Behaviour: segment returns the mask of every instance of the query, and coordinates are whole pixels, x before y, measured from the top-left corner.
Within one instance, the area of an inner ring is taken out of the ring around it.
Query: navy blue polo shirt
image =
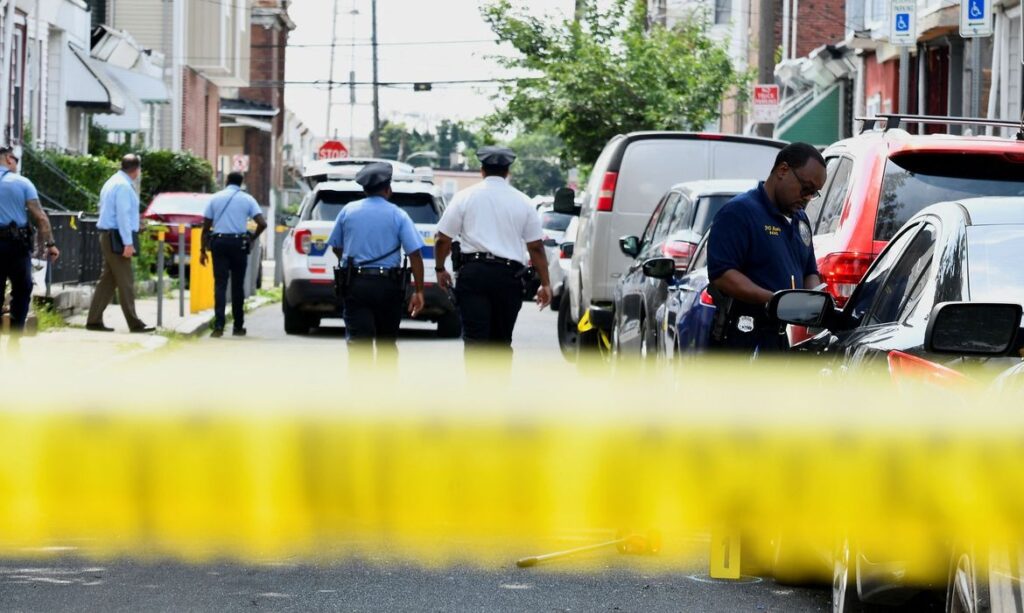
[[[802,289],[805,275],[818,274],[809,220],[803,211],[798,211],[791,220],[782,215],[768,197],[762,181],[758,187],[731,199],[715,216],[708,241],[708,272],[710,280],[715,280],[731,269],[738,270],[759,286],[772,292],[793,288]]]

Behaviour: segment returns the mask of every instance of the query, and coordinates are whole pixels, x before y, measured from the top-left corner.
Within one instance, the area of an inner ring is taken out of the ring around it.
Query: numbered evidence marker
[[[906,46],[916,46],[917,35],[916,12],[916,0],[894,0],[891,5],[890,41],[893,45]]]
[[[712,529],[711,538],[710,576],[715,579],[729,579],[736,580],[740,578],[740,535],[738,531],[724,529],[720,527]]]
[[[987,37],[993,35],[993,16],[991,8],[991,0],[962,0],[961,6],[959,32],[962,38]]]

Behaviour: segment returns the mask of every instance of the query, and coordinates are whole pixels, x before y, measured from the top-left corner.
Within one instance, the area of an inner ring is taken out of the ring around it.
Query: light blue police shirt
[[[242,191],[239,186],[229,185],[211,198],[204,212],[204,217],[213,221],[212,232],[219,234],[241,234],[246,232],[248,220],[262,214],[261,210],[256,200],[250,195]]]
[[[32,182],[26,178],[4,169],[0,169],[0,226],[9,226],[12,221],[19,227],[25,227],[28,222],[26,203],[30,200],[38,200],[38,194]]]
[[[136,193],[130,176],[123,171],[119,171],[103,185],[100,194],[100,209],[97,228],[101,230],[118,230],[124,245],[133,245],[132,232],[139,231],[139,199]]]
[[[380,196],[373,196],[347,204],[338,215],[327,243],[333,248],[341,248],[343,259],[354,258],[356,265],[390,268],[397,268],[401,262],[401,255],[399,251],[386,255],[400,244],[407,255],[422,249],[425,244],[408,213]]]

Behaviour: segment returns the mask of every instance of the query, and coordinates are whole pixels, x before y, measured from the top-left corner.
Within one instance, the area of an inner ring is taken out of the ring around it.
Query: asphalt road
[[[656,559],[621,555],[610,549],[587,555],[588,571],[564,562],[531,569],[517,569],[512,562],[516,557],[543,552],[510,551],[507,566],[488,570],[466,567],[427,569],[377,560],[329,561],[308,566],[289,560],[244,565],[222,562],[189,565],[178,562],[132,559],[86,560],[73,548],[58,547],[26,559],[0,559],[0,611],[143,611],[160,610],[221,611],[252,610],[299,611],[779,611],[829,611],[829,590],[780,586],[770,579],[754,578],[738,582],[712,581],[707,575],[707,560],[695,560],[690,567],[668,570]],[[344,330],[340,321],[326,320],[324,327],[306,336],[285,336],[279,304],[271,304],[248,315],[246,338],[201,339],[183,350],[204,350],[213,345],[245,348],[245,353],[257,361],[260,353],[287,350],[322,352],[344,359]],[[399,341],[401,372],[429,363],[462,366],[462,341],[435,339],[432,325],[405,322]],[[559,356],[555,330],[556,314],[525,303],[514,338],[515,363]]]

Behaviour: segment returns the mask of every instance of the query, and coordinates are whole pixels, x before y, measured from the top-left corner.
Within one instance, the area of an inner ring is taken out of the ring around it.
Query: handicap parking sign
[[[890,13],[892,16],[890,36],[890,42],[895,45],[912,46],[916,44],[916,2],[912,0],[893,0]],[[963,0],[966,2],[983,0]]]
[[[992,14],[990,0],[963,0],[961,4],[960,27],[960,35],[965,38],[992,36],[993,32]]]

